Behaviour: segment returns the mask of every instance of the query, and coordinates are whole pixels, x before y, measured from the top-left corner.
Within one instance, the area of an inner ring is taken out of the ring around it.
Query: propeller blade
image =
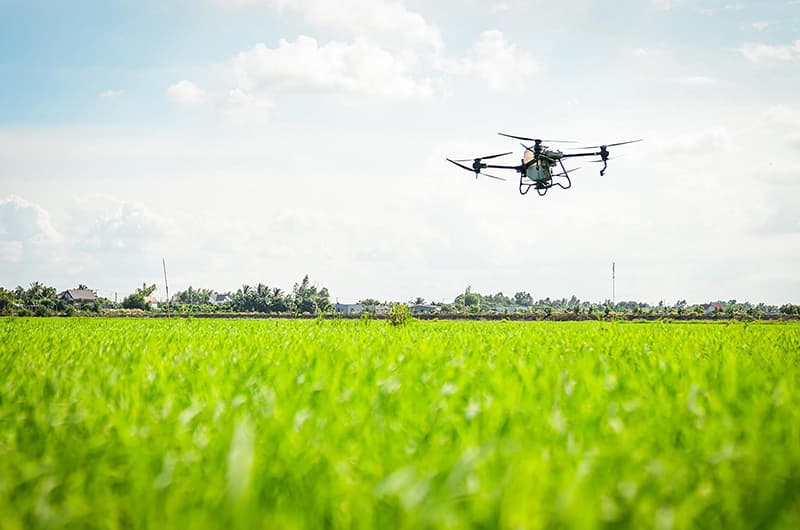
[[[457,161],[447,158],[446,160],[470,172],[475,172],[473,168],[466,166],[462,164]]]
[[[522,137],[508,134],[504,133],[497,133],[502,136],[524,141],[532,141],[538,143],[546,142],[553,143],[579,143],[575,141],[569,141],[549,139],[539,139],[526,137]]]
[[[606,145],[606,147],[610,147],[623,145],[641,142],[644,139],[638,139],[636,140],[635,140],[620,142]]]
[[[512,152],[507,152],[505,153],[497,154],[476,158],[479,160],[484,160],[496,158],[512,154]]]
[[[583,149],[599,149],[617,146],[635,143],[643,141],[642,139],[637,139],[639,140],[635,140],[615,143],[605,145],[591,146],[579,147],[573,148],[578,150]]]
[[[465,159],[450,160],[453,162],[472,162],[476,160],[480,161],[481,160],[491,159],[500,157],[512,154],[512,152],[507,152],[505,153],[497,154]]]
[[[485,173],[480,173],[480,175],[488,177],[494,179],[504,181],[507,179],[500,177]]]
[[[575,172],[582,168],[578,167],[577,168],[571,169],[569,169],[564,172],[557,174],[553,176],[555,178],[565,176]]]
[[[533,142],[542,141],[532,138],[516,136],[504,133],[498,133],[499,135],[519,140],[528,141],[535,141]]]

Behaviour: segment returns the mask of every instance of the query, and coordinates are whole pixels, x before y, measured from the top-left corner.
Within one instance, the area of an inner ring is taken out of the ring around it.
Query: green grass
[[[398,329],[380,321],[281,321],[70,319],[0,319],[0,528],[252,529],[391,528],[800,528],[800,325],[691,324],[414,322]]]

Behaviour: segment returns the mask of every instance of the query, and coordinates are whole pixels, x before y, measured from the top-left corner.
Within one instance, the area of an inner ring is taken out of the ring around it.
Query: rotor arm
[[[518,171],[523,167],[519,165],[514,166],[504,165],[493,165],[488,164],[482,166],[486,168],[499,169],[510,169]]]
[[[600,156],[602,157],[603,153],[602,151],[598,151],[596,152],[586,153],[582,153],[564,154],[560,157],[563,159],[577,157]]]
[[[566,154],[562,156],[562,159],[580,157],[599,156],[603,163],[603,167],[600,171],[600,175],[603,177],[607,169],[607,164],[609,156],[609,153],[607,149],[601,149],[600,151],[588,153],[582,153]]]

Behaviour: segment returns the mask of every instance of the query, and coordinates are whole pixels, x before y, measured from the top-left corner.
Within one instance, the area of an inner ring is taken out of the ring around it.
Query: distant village
[[[631,318],[779,318],[800,316],[800,305],[786,304],[780,306],[731,300],[692,304],[680,300],[671,305],[661,302],[655,305],[634,301],[619,301],[589,302],[575,297],[556,299],[535,299],[529,292],[521,291],[509,297],[501,293],[486,295],[474,292],[468,287],[450,302],[427,301],[421,296],[409,301],[381,301],[369,297],[352,303],[332,302],[327,288],[317,286],[306,276],[288,292],[262,284],[252,286],[246,285],[234,292],[217,292],[211,289],[189,287],[172,295],[167,300],[154,297],[156,285],[143,285],[119,301],[98,295],[96,290],[84,284],[61,291],[36,281],[27,288],[19,286],[13,289],[0,288],[0,315],[38,316],[73,315],[147,315],[174,314],[178,315],[251,314],[296,316],[301,315],[338,315],[344,317],[386,316],[395,306],[403,305],[412,316],[433,317],[483,315],[564,319],[580,319],[625,316]]]

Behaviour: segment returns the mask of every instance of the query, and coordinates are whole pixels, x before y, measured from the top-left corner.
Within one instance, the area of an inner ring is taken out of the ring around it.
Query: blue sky
[[[618,298],[652,301],[735,299],[781,303],[800,300],[800,96],[800,2],[591,1],[542,2],[351,0],[243,0],[60,2],[0,0],[0,285],[11,287],[40,280],[64,289],[84,282],[104,294],[129,292],[143,281],[159,282],[161,256],[167,257],[174,290],[191,285],[224,290],[259,281],[287,289],[306,272],[344,302],[361,298],[450,300],[468,285],[481,292],[528,290],[536,296],[572,296],[600,301],[610,296],[609,263],[618,263]],[[443,161],[519,148],[495,134],[499,131],[596,143],[643,137],[647,141],[626,148],[602,179],[593,166],[576,172],[573,190],[540,198],[518,196],[513,182],[477,181]]]

